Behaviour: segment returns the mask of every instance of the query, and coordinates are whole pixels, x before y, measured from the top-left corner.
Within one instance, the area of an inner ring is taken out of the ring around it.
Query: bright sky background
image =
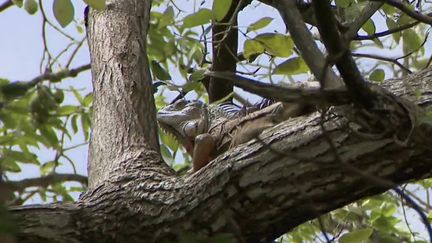
[[[41,74],[40,67],[40,62],[43,52],[42,25],[42,17],[39,10],[35,15],[29,15],[26,11],[15,6],[13,6],[8,9],[0,13],[0,28],[4,33],[0,39],[0,77],[9,79],[11,81],[28,81]],[[72,86],[87,93],[91,90],[91,78],[90,71],[86,71],[74,78],[63,79],[60,86],[64,87],[68,87]],[[78,173],[85,175],[87,174],[87,146],[83,146],[70,152],[66,152],[74,162]],[[50,51],[55,55],[65,48],[67,39],[48,27],[47,35],[48,35],[47,41]],[[16,179],[40,176],[39,169],[33,165],[24,165],[23,169],[23,173],[13,174],[9,174],[10,179]],[[86,44],[84,44],[77,54],[75,60],[71,65],[72,68],[80,66],[89,63],[89,52]],[[53,160],[55,154],[53,150],[43,149],[36,152],[42,162]],[[71,23],[64,31],[80,40],[86,35],[83,33],[79,33],[76,28],[76,24]],[[82,20],[84,5],[82,1],[75,1],[75,18],[78,22]],[[52,6],[53,0],[44,1],[45,11],[52,21],[55,22],[52,13]],[[69,163],[63,161],[65,165],[58,168],[58,172],[71,173],[72,169]],[[69,146],[81,143],[83,142],[83,136],[78,132]],[[65,102],[77,104],[75,98],[71,95],[65,95]],[[70,55],[66,55],[61,61],[65,62]],[[28,203],[35,203],[31,201]]]

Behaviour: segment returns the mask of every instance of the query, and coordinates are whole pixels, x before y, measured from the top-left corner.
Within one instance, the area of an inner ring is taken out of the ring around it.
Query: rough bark
[[[118,162],[126,159],[142,149],[151,149],[159,151],[152,82],[146,52],[146,37],[148,29],[149,13],[151,1],[147,0],[140,3],[133,1],[121,2],[117,1],[107,2],[107,9],[103,11],[91,11],[89,20],[88,33],[92,67],[93,86],[94,92],[92,123],[92,134],[90,142],[88,165],[89,183],[89,188],[93,188],[107,178],[112,169],[118,167]]]
[[[62,239],[66,233],[69,240],[120,241],[126,238],[130,241],[155,241],[162,238],[174,240],[177,234],[191,233],[207,236],[220,232],[229,232],[246,241],[253,242],[263,242],[281,235],[299,224],[354,201],[389,189],[389,185],[376,183],[368,177],[381,178],[393,185],[432,176],[432,155],[428,146],[432,132],[426,124],[417,123],[407,145],[402,145],[399,139],[394,139],[394,133],[375,137],[352,131],[356,128],[344,115],[345,109],[336,116],[329,116],[323,124],[327,132],[321,130],[321,116],[317,113],[289,120],[263,133],[260,138],[238,147],[220,156],[208,166],[186,179],[178,178],[160,161],[157,152],[144,152],[139,156],[119,163],[109,178],[97,188],[89,192],[75,205],[65,205],[53,212],[52,206],[40,206],[35,209],[15,209],[14,213],[20,223],[21,236],[37,235],[54,239]],[[400,80],[388,80],[384,85],[397,95],[407,97],[420,106],[430,107],[432,99],[431,71],[425,71],[415,76]],[[55,222],[67,215],[65,224],[50,224],[51,220]],[[366,173],[368,178],[356,173],[349,167],[353,167]],[[337,159],[328,138],[332,141],[338,155]],[[50,238],[57,233],[57,238]]]
[[[429,107],[432,102],[432,69],[404,79],[387,81],[383,85],[396,95],[409,98],[414,106],[399,106],[407,117],[377,117],[390,123],[391,132],[383,134],[373,133],[356,120],[351,120],[356,109],[348,106],[336,108],[324,119],[317,113],[288,120],[260,135],[259,139],[237,147],[220,156],[203,169],[187,178],[179,178],[159,157],[154,117],[155,111],[145,55],[145,37],[147,29],[149,1],[122,0],[110,2],[106,11],[91,13],[90,32],[95,96],[90,165],[91,187],[77,203],[19,207],[10,210],[18,226],[18,240],[32,242],[148,242],[166,240],[174,241],[183,234],[192,234],[205,237],[222,232],[231,233],[239,239],[248,242],[264,242],[277,237],[304,222],[363,197],[382,192],[393,186],[413,180],[432,176],[432,154],[428,145],[432,136],[431,126],[422,122],[410,123],[413,119],[410,114],[422,115],[420,106]],[[387,183],[378,183],[369,177],[378,178]],[[403,138],[408,138],[408,143],[403,144]]]
[[[212,71],[226,71],[235,72],[237,63],[238,36],[237,19],[238,12],[241,8],[239,5],[241,1],[233,1],[227,15],[220,21],[214,21],[212,28]],[[233,85],[222,79],[214,78],[210,78],[209,80],[204,82],[209,98],[209,102],[214,102],[222,99],[233,92]]]

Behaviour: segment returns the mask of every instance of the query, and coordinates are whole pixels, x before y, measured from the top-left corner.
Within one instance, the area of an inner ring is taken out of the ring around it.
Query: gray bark
[[[93,188],[108,178],[112,169],[118,167],[119,162],[126,159],[144,149],[151,149],[159,151],[152,83],[146,52],[146,37],[148,29],[149,13],[151,2],[147,0],[140,3],[133,1],[107,1],[107,9],[101,12],[92,10],[89,18],[88,37],[91,56],[93,84],[94,92],[92,124],[92,134],[90,142],[88,165],[89,188]]]
[[[252,242],[263,242],[281,235],[299,224],[359,199],[385,191],[395,185],[432,176],[432,155],[429,147],[432,130],[427,124],[417,123],[407,145],[402,145],[400,140],[394,137],[394,133],[377,136],[352,131],[357,128],[344,115],[345,109],[336,116],[331,116],[323,123],[326,133],[320,128],[321,116],[317,113],[288,120],[260,135],[259,139],[237,147],[220,156],[210,164],[188,178],[179,178],[166,167],[156,152],[144,151],[139,156],[120,162],[108,178],[95,189],[87,192],[77,204],[56,206],[54,210],[52,205],[13,209],[14,215],[20,223],[20,238],[33,236],[82,241],[108,241],[112,240],[153,241],[164,239],[175,240],[178,235],[189,233],[199,236],[208,236],[218,232],[230,232],[240,239]],[[383,85],[399,96],[407,97],[419,106],[430,107],[432,99],[431,70],[404,79],[388,81]],[[339,157],[336,156],[327,139],[331,139]],[[357,173],[353,168],[363,171],[367,176]],[[62,224],[54,224],[49,222],[65,222]],[[381,185],[375,180],[384,180]]]
[[[84,242],[159,242],[163,239],[173,241],[186,234],[204,237],[223,232],[232,234],[239,240],[251,242],[264,242],[275,238],[306,221],[361,198],[385,191],[393,186],[413,180],[431,176],[432,166],[432,154],[428,145],[432,136],[431,125],[419,122],[413,123],[413,113],[422,116],[422,107],[430,107],[432,99],[431,69],[410,77],[385,82],[384,86],[397,96],[409,98],[411,103],[400,105],[400,100],[394,98],[395,110],[404,110],[399,116],[378,117],[383,123],[388,122],[391,131],[383,134],[372,133],[356,115],[365,113],[349,106],[336,108],[323,121],[319,113],[288,120],[265,132],[255,139],[223,154],[201,170],[187,178],[178,177],[161,159],[158,150],[155,119],[155,110],[145,54],[145,39],[147,28],[149,1],[122,0],[109,3],[108,10],[92,13],[93,19],[90,23],[90,45],[92,56],[95,97],[89,173],[91,180],[90,189],[74,204],[60,204],[18,207],[10,210],[18,225],[18,241]],[[391,111],[392,106],[384,108]]]

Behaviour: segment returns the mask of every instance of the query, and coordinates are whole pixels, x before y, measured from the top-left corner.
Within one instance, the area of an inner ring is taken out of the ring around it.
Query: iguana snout
[[[157,119],[162,129],[171,134],[190,152],[192,152],[195,137],[202,133],[206,132],[207,126],[207,116],[206,105],[200,101],[189,101],[181,99],[165,107],[158,111],[157,115]]]

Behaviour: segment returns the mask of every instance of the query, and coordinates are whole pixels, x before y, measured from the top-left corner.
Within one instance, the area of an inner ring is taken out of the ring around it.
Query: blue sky
[[[4,33],[0,39],[0,77],[9,79],[11,81],[27,81],[41,74],[40,67],[40,61],[42,57],[43,49],[43,40],[41,36],[42,31],[42,18],[39,10],[35,15],[29,15],[26,11],[15,6],[13,6],[8,9],[0,13],[0,28]],[[91,78],[90,71],[86,71],[74,78],[69,78],[62,81],[61,86],[66,87],[72,86],[86,94],[91,91]],[[65,48],[68,40],[49,27],[47,29],[47,43],[51,52],[55,55]],[[87,175],[87,147],[85,146],[67,153],[74,162],[78,173]],[[36,177],[40,175],[39,170],[35,165],[24,165],[22,173],[8,175],[12,179],[19,179],[25,177]],[[71,65],[72,68],[89,63],[89,53],[86,43],[79,51],[76,56],[75,60]],[[36,152],[42,162],[53,160],[54,156],[54,151],[47,149],[43,149]],[[72,22],[64,31],[80,40],[84,37],[84,33],[79,33],[76,28],[76,24]],[[79,21],[81,20],[84,7],[83,1],[75,1],[75,18]],[[44,1],[44,8],[47,14],[54,23],[56,19],[52,18],[52,1]],[[83,142],[83,137],[79,132],[68,145],[74,145]],[[57,172],[70,173],[72,167],[67,163],[63,161],[65,166],[60,167]],[[68,95],[64,98],[66,103],[72,104],[77,103],[72,95]],[[69,56],[69,54],[59,60],[64,63]],[[38,199],[28,202],[31,203],[38,202]]]

